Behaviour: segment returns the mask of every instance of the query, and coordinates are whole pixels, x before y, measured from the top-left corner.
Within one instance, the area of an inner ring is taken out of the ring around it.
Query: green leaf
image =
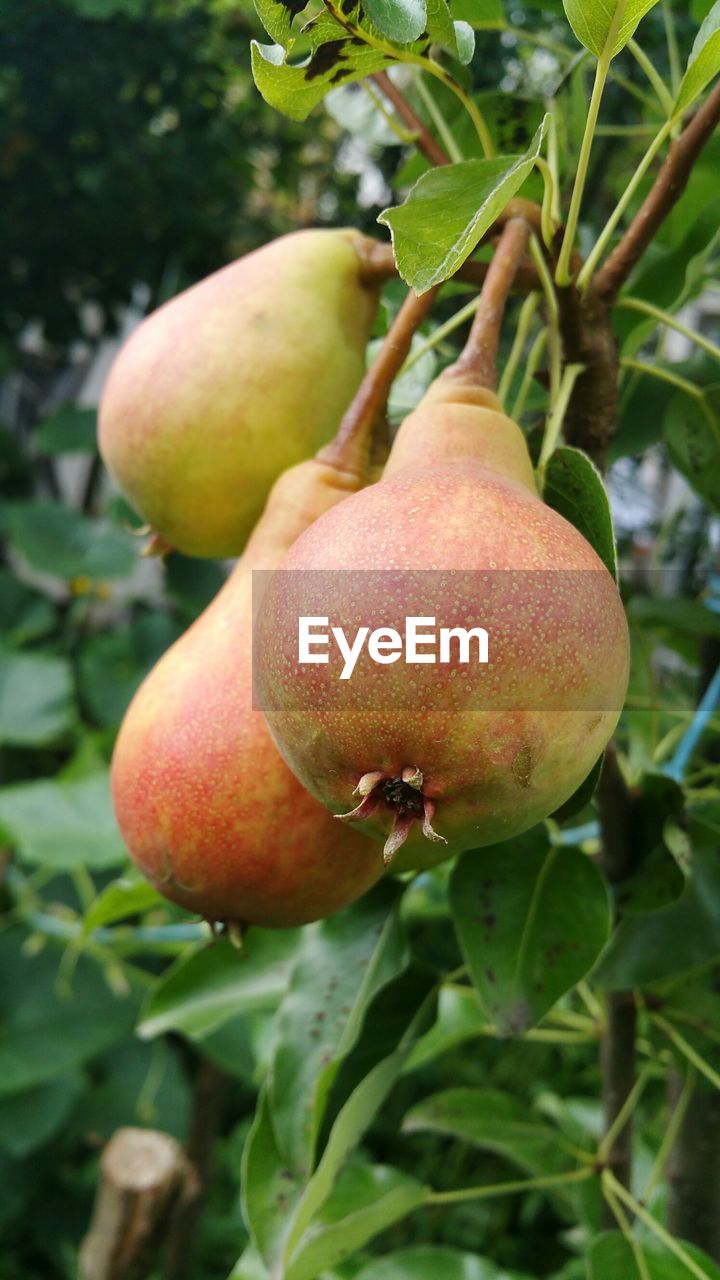
[[[548,462],[545,480],[544,501],[576,527],[591,545],[617,582],[617,565],[615,541],[610,503],[599,472],[587,455],[575,448],[563,446],[557,449]]]
[[[720,0],[717,0],[705,19],[695,39],[686,70],[678,91],[675,107],[677,113],[684,112],[700,95],[720,70]]]
[[[7,521],[9,541],[33,569],[69,580],[85,577],[93,581],[126,576],[132,571],[136,560],[136,542],[131,536],[101,520],[86,517],[57,502],[39,503],[17,503],[10,508]]]
[[[665,441],[674,463],[698,494],[716,511],[720,511],[720,384],[705,390],[705,409],[693,398],[683,393],[678,394],[670,401],[664,423]]]
[[[572,1167],[575,1160],[558,1131],[535,1116],[521,1102],[498,1090],[466,1088],[452,1088],[425,1099],[410,1110],[403,1121],[403,1132],[431,1131],[463,1140],[500,1156],[530,1176],[543,1176],[562,1172]]]
[[[195,1039],[202,1039],[242,1013],[275,1008],[286,991],[290,974],[302,935],[299,930],[267,931],[251,927],[244,938],[243,952],[239,953],[227,939],[222,939],[188,957],[183,957],[155,982],[145,1002],[138,1029],[140,1035],[149,1039],[173,1030]]]
[[[506,20],[502,0],[451,0],[451,8],[453,17],[466,22],[476,29],[503,29],[506,24]]]
[[[355,1276],[355,1280],[530,1280],[519,1273],[498,1268],[495,1264],[476,1255],[438,1245],[419,1245],[397,1251],[383,1257],[376,1257]]]
[[[589,1280],[616,1280],[643,1280],[629,1243],[619,1232],[606,1232],[591,1243],[588,1260]],[[644,1239],[642,1243],[642,1251],[649,1280],[690,1280],[697,1277],[697,1272],[692,1271],[671,1252],[655,1241],[648,1242]],[[702,1250],[684,1242],[679,1242],[687,1253],[702,1269],[708,1280],[720,1280],[720,1270]]]
[[[518,1034],[536,1024],[560,998],[592,968],[610,933],[610,908],[605,884],[597,867],[577,849],[552,847],[543,828],[536,828],[525,835],[502,844],[464,853],[454,869],[450,884],[450,899],[452,912],[461,947],[479,995],[481,1007],[503,1035]]]
[[[55,610],[48,599],[19,581],[13,574],[5,570],[0,570],[0,616],[3,620],[3,640],[8,647],[18,647],[46,635],[54,629],[56,622]]]
[[[365,16],[388,40],[400,44],[410,43],[418,39],[425,30],[427,14],[426,0],[363,0],[363,8]]]
[[[267,1089],[263,1089],[259,1098],[254,1119],[244,1148],[241,1179],[243,1215],[258,1253],[273,1273],[277,1274],[275,1264],[280,1258],[293,1221],[292,1213],[302,1191],[302,1180],[299,1174],[288,1168],[279,1149],[269,1110]]]
[[[397,1050],[379,1063],[367,1074],[350,1096],[335,1120],[321,1159],[300,1200],[286,1247],[286,1262],[293,1263],[302,1249],[302,1240],[305,1232],[328,1199],[341,1169],[348,1156],[356,1146],[374,1118],[400,1075],[419,1032],[425,1021],[425,1011],[421,1010]]]
[[[389,1167],[368,1165],[354,1160],[342,1172],[333,1191],[296,1251],[293,1262],[285,1272],[286,1280],[314,1280],[331,1266],[336,1266],[358,1250],[369,1240],[420,1206],[427,1198],[427,1188],[409,1176]]]
[[[251,45],[251,65],[256,86],[267,103],[290,118],[303,121],[330,89],[371,75],[395,62],[395,58],[345,34],[329,14],[321,14],[313,26],[311,56],[300,64],[288,65],[280,45],[266,46],[253,41]]]
[[[96,422],[97,416],[95,410],[78,408],[70,405],[65,405],[42,423],[35,436],[35,444],[39,452],[49,456],[61,455],[71,453],[93,453],[97,450],[96,435]]]
[[[563,5],[568,21],[580,43],[597,57],[601,56],[605,50],[610,36],[611,28],[621,0],[563,0]],[[611,53],[613,57],[621,51],[634,34],[640,21],[659,0],[626,0],[624,12]]]
[[[310,0],[291,0],[290,4],[283,0],[254,0],[254,7],[265,29],[274,41],[286,48],[292,44],[291,35],[291,30],[294,18],[303,12],[307,7]]]
[[[482,1014],[475,989],[468,987],[442,987],[439,995],[437,1019],[429,1031],[419,1039],[408,1060],[406,1071],[420,1068],[461,1044],[481,1036],[488,1028],[488,1019]]]
[[[96,869],[105,869],[126,862],[127,855],[113,815],[107,774],[100,774],[75,781],[39,780],[0,789],[0,822],[17,848],[20,857],[28,863],[63,871],[82,865]]]
[[[111,992],[97,963],[80,956],[73,971],[71,994],[60,995],[56,986],[60,954],[52,948],[30,958],[21,948],[28,935],[19,928],[11,928],[0,935],[0,971],[4,974],[0,994],[0,1018],[3,1030],[0,1039],[0,1095],[14,1095],[69,1075],[81,1065],[131,1035],[137,1005],[132,995],[120,998]]]
[[[85,1083],[81,1075],[74,1072],[62,1078],[4,1097],[0,1097],[0,1148],[15,1158],[21,1158],[48,1141],[67,1120],[83,1090]]]
[[[277,1020],[277,1041],[269,1099],[273,1125],[285,1160],[295,1167],[306,1167],[311,1163],[329,1090],[341,1062],[358,1041],[365,1013],[374,995],[406,965],[405,945],[396,910],[400,887],[387,881],[350,908],[304,930],[299,951]]]
[[[107,886],[97,897],[85,915],[83,927],[86,934],[99,927],[114,923],[131,915],[142,914],[155,907],[167,905],[166,900],[145,880],[122,877]]]
[[[402,205],[387,208],[377,220],[390,228],[398,269],[403,279],[420,293],[447,279],[457,271],[530,174],[541,149],[546,127],[546,117],[525,154],[520,156],[503,156],[488,160],[469,160],[435,169],[421,176]]]
[[[121,632],[102,633],[89,636],[81,643],[78,654],[78,684],[83,703],[98,724],[114,728],[119,725],[132,697],[142,680],[180,633],[178,623],[166,613],[156,611],[143,613]]]
[[[19,746],[40,745],[57,741],[76,726],[76,713],[73,698],[73,681],[70,665],[65,659],[44,654],[17,653],[0,648],[0,743]]]
[[[630,618],[645,627],[658,627],[679,631],[694,636],[704,636],[720,638],[720,615],[699,601],[678,597],[664,597],[634,596],[629,603],[628,610]]]
[[[691,836],[694,831],[692,871],[681,897],[663,910],[622,920],[594,974],[594,981],[609,990],[622,990],[650,985],[706,965],[720,957],[720,864],[716,849],[717,835],[710,834],[703,848],[698,829],[691,824]]]

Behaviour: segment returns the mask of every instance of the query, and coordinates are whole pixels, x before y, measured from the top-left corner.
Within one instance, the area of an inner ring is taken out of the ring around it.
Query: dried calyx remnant
[[[359,821],[369,818],[383,805],[394,813],[393,826],[383,848],[384,865],[389,865],[395,853],[407,838],[414,822],[421,821],[423,834],[428,839],[437,843],[447,843],[444,837],[438,834],[431,826],[435,811],[434,803],[422,792],[423,774],[416,766],[407,766],[398,777],[378,771],[371,771],[361,777],[352,794],[361,796],[360,802],[350,813],[334,815],[342,820]]]

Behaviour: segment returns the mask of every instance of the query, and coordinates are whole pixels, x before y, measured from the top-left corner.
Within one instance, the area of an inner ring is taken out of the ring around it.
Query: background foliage
[[[153,305],[226,260],[296,225],[352,222],[373,231],[379,210],[401,200],[428,165],[392,131],[360,88],[335,91],[304,125],[269,108],[251,83],[249,36],[268,41],[250,6],[191,0],[10,0],[0,13],[0,179],[8,271],[0,311],[3,368],[0,476],[5,553],[0,568],[0,831],[4,900],[0,1008],[0,1277],[73,1277],[94,1194],[99,1149],[120,1124],[152,1125],[184,1139],[207,1172],[207,1202],[191,1247],[165,1276],[264,1278],[264,1263],[287,1248],[292,1280],[328,1279],[569,1280],[644,1277],[628,1242],[605,1218],[597,1179],[560,1179],[592,1165],[602,1133],[600,1054],[608,993],[637,990],[640,1009],[635,1192],[664,1221],[669,1117],[698,1098],[710,1134],[717,1121],[720,910],[717,713],[703,723],[689,762],[676,753],[720,656],[717,573],[720,466],[717,353],[695,348],[678,362],[655,319],[626,307],[615,314],[625,366],[611,480],[634,656],[631,692],[618,740],[630,789],[634,869],[610,894],[590,855],[598,853],[597,809],[584,798],[558,822],[404,886],[390,882],[328,922],[284,934],[250,931],[244,958],[158,898],[130,869],[110,811],[107,772],[114,734],[138,681],[216,592],[225,568],[181,558],[139,566],[135,519],[104,478],[94,448],[93,379],[129,309]],[[456,17],[477,22],[475,58],[457,74],[480,98],[501,150],[519,154],[529,147],[553,93],[568,185],[586,117],[590,73],[557,3],[458,3]],[[709,143],[683,197],[630,284],[632,295],[669,313],[717,296],[720,141]],[[658,121],[658,104],[640,64],[626,50],[614,65],[589,174],[586,203],[596,230],[611,212]],[[641,26],[643,49],[672,84],[710,4],[656,6]],[[687,1248],[682,1259],[646,1224],[639,1233],[650,1280],[720,1275],[710,1258]],[[394,416],[402,416],[454,350],[459,329],[424,353],[394,391]],[[509,389],[535,445],[548,387],[518,367]],[[452,94],[440,83],[431,93],[465,157],[480,154]],[[518,1195],[456,1196],[459,1187],[559,1178]],[[471,294],[458,284],[445,290],[431,327],[454,314]],[[405,88],[421,113],[429,109],[414,79]],[[593,514],[595,541],[607,536],[605,509]],[[390,285],[381,330],[403,291]],[[695,325],[709,332],[712,310],[694,310]],[[572,457],[556,458],[558,494]]]

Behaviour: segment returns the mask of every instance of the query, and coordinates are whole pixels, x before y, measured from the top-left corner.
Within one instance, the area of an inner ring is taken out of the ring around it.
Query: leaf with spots
[[[575,448],[561,447],[555,451],[548,463],[543,494],[545,502],[577,528],[590,544],[617,582],[617,566],[615,540],[609,499],[599,473],[587,455]]]
[[[304,931],[301,945],[278,1016],[276,1045],[269,1096],[269,1109],[283,1159],[306,1177],[312,1168],[318,1137],[331,1086],[341,1064],[359,1040],[365,1013],[377,993],[407,965],[405,944],[396,909],[401,888],[384,882],[350,908]]]
[[[428,40],[421,26],[422,39],[394,45],[365,19],[365,25],[361,24],[358,8],[331,6],[317,15],[304,29],[310,44],[310,53],[303,61],[290,63],[281,43],[263,45],[253,40],[251,48],[251,63],[256,86],[268,104],[292,119],[303,121],[331,89],[357,81],[404,60],[409,55],[424,54]],[[409,23],[408,12],[416,8],[415,1],[404,0],[405,17],[402,24],[404,33],[417,29],[417,21]]]
[[[577,849],[552,846],[544,829],[539,827],[509,842],[465,853],[453,871],[450,884],[451,909],[460,943],[483,1010],[501,1035],[519,1034],[535,1025],[559,999],[589,972],[609,938],[611,916],[607,889],[598,868]]]

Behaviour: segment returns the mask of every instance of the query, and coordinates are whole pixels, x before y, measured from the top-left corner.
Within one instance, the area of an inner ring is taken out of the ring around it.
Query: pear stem
[[[352,402],[344,415],[336,436],[316,456],[318,461],[337,470],[365,476],[373,432],[385,413],[391,387],[409,352],[414,334],[431,309],[440,286],[436,286],[421,295],[409,291],[382,343],[378,355],[364,377]]]
[[[479,303],[466,345],[458,360],[442,375],[443,379],[469,381],[475,385],[495,390],[497,385],[497,363],[501,328],[509,295],[528,245],[530,226],[525,217],[515,217],[508,221],[501,234],[481,291]]]

